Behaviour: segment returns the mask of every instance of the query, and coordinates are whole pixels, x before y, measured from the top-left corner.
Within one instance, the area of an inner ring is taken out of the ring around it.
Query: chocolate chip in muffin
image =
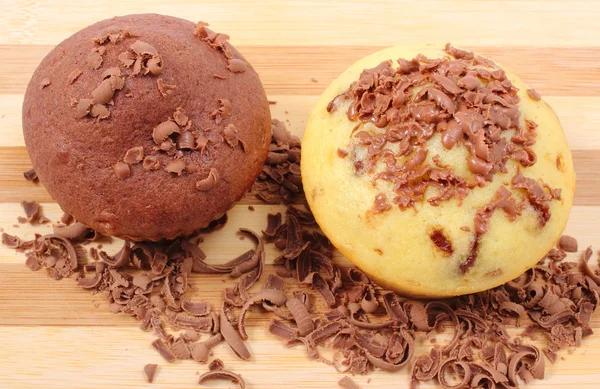
[[[429,235],[431,240],[438,249],[448,254],[452,254],[454,250],[453,251],[452,243],[446,236],[442,230],[438,229],[434,229]]]

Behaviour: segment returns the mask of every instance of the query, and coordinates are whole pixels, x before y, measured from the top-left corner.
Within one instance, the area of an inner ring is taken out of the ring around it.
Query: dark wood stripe
[[[47,202],[53,201],[42,185],[29,182],[23,178],[23,172],[32,167],[25,147],[0,147],[0,201],[7,202],[19,202],[23,200]],[[577,189],[574,204],[586,206],[600,205],[600,164],[598,164],[598,151],[592,150],[574,150],[573,155],[577,177]],[[254,195],[248,194],[240,201],[241,205],[262,204]]]
[[[24,265],[25,255],[17,254],[23,256],[23,263],[0,264],[0,325],[24,325],[28,326],[51,325],[61,325],[80,326],[85,325],[108,326],[139,326],[139,322],[128,316],[122,314],[116,315],[108,311],[104,298],[100,295],[95,295],[79,287],[73,279],[65,279],[57,281],[47,276],[43,270],[33,272]],[[206,300],[218,310],[221,303],[223,290],[228,287],[233,287],[239,280],[233,279],[226,275],[193,274],[190,279],[191,290],[186,294],[186,298]],[[252,315],[254,321],[265,323],[269,320],[270,316],[260,315]],[[275,265],[265,265],[265,274],[275,273]],[[288,281],[291,286],[296,281]]]
[[[49,277],[42,271],[32,272],[24,264],[12,263],[10,264],[0,264],[0,302],[0,326],[18,325],[23,326],[56,326],[60,325],[77,326],[108,326],[139,327],[139,322],[124,314],[114,314],[108,311],[104,298],[100,295],[95,295],[78,287],[72,278],[57,281]],[[191,291],[186,294],[187,298],[208,301],[217,310],[222,300],[222,292],[225,288],[233,286],[237,281],[225,275],[193,274],[190,279]],[[272,315],[249,315],[249,325],[265,325]],[[318,295],[314,295],[318,314],[324,312],[326,308]],[[600,327],[600,315],[594,315],[592,321],[592,327]],[[271,274],[275,272],[275,265],[266,265],[264,274]],[[296,285],[295,280],[286,280],[286,284],[292,288]],[[306,292],[309,288],[303,288]]]
[[[268,94],[320,94],[333,79],[354,62],[364,56],[379,50],[384,47],[344,46],[239,46],[240,50],[259,73]],[[481,46],[469,48],[489,56],[516,72],[530,85],[544,95],[600,96],[600,79],[598,75],[598,63],[600,63],[600,47],[569,48],[549,47],[540,48],[532,47],[500,47]],[[23,94],[32,73],[43,57],[51,50],[52,46],[44,45],[0,45],[0,57],[10,70],[0,74],[0,94]],[[314,77],[318,82],[311,81]]]

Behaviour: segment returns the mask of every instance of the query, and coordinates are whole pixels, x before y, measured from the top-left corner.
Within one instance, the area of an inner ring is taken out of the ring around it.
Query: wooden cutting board
[[[299,137],[316,97],[336,75],[360,57],[390,45],[425,42],[451,43],[487,54],[512,69],[540,93],[554,107],[563,124],[573,152],[577,174],[577,197],[566,232],[579,238],[580,248],[600,243],[600,51],[600,1],[432,1],[363,1],[333,2],[303,1],[172,1],[147,0],[142,2],[94,1],[0,1],[0,208],[0,225],[7,232],[30,238],[34,232],[49,232],[50,226],[17,225],[21,199],[42,201],[44,214],[55,221],[62,213],[42,186],[26,182],[21,175],[30,165],[21,134],[21,106],[26,85],[37,64],[55,44],[87,25],[110,16],[144,12],[164,13],[197,21],[206,20],[218,31],[230,33],[233,42],[259,72],[271,101],[273,117],[285,120],[292,131]],[[159,363],[159,369],[153,388],[197,388],[197,372],[203,373],[207,368],[190,360],[167,364],[150,345],[152,334],[142,332],[133,318],[109,313],[102,298],[80,290],[71,279],[58,282],[25,267],[23,255],[0,246],[0,388],[149,388],[142,373],[145,363]],[[288,349],[265,331],[266,317],[252,311],[249,316],[249,347],[254,356],[250,362],[239,361],[224,344],[214,351],[232,369],[245,377],[249,388],[335,388],[341,376],[332,367],[308,360],[302,347]],[[547,379],[528,385],[532,388],[599,388],[600,374],[596,364],[600,355],[600,334],[587,338],[580,349],[560,354],[565,358],[547,369]],[[241,226],[257,230],[265,227],[266,214],[284,207],[262,205],[248,196],[229,213],[229,221],[224,229],[207,237],[203,247],[212,262],[229,260],[251,246],[250,240],[240,240],[235,231]],[[407,388],[407,370],[392,374],[378,372],[354,379],[364,388]],[[194,276],[192,295],[218,302],[221,290],[232,282],[221,277]],[[273,269],[274,249],[267,248],[268,271]],[[120,242],[103,242],[107,251],[116,250]],[[594,329],[600,333],[600,313],[593,318]],[[425,351],[427,343],[420,338],[418,352]],[[226,388],[227,382],[211,385]],[[346,262],[338,255],[339,264]]]

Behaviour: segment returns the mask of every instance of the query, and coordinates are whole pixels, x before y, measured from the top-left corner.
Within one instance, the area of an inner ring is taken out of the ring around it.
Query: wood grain
[[[598,0],[559,1],[555,0],[468,1],[421,0],[417,2],[409,0],[332,1],[325,4],[317,0],[291,1],[267,0],[258,2],[241,0],[175,1],[147,0],[143,2],[128,2],[83,0],[74,2],[47,1],[2,1],[3,13],[6,18],[0,26],[0,43],[19,44],[55,44],[80,29],[99,20],[116,15],[155,12],[181,17],[194,21],[202,20],[211,22],[211,27],[218,31],[227,31],[236,45],[362,45],[366,46],[434,42],[444,43],[450,41],[463,45],[478,45],[482,42],[495,46],[514,45],[532,47],[558,46],[565,47],[581,47],[600,46],[600,37],[597,32],[597,18]]]
[[[241,239],[237,232],[240,227],[248,228],[258,232],[266,228],[267,213],[285,212],[285,205],[253,205],[254,211],[249,210],[247,206],[239,204],[228,212],[228,222],[223,228],[212,233],[203,235],[204,241],[201,246],[208,256],[207,261],[217,263],[224,262],[233,258],[251,248],[252,244],[246,239]],[[578,237],[579,243],[579,249],[584,250],[589,244],[600,249],[600,230],[591,227],[600,217],[600,206],[573,206],[565,233]],[[0,203],[0,224],[5,232],[17,235],[25,240],[30,239],[37,233],[45,234],[51,231],[51,225],[39,225],[21,224],[17,222],[17,217],[23,215],[23,210],[17,202]],[[4,264],[23,264],[23,255],[8,248],[0,245],[0,267]],[[42,203],[42,213],[51,220],[57,221],[63,213],[56,203]],[[99,242],[108,253],[115,253],[121,246],[121,240],[113,238],[106,238]],[[270,265],[280,253],[270,245],[266,245],[266,263]],[[340,265],[348,266],[348,262],[336,251],[333,256]],[[573,260],[578,259],[578,254],[569,254]]]
[[[126,327],[56,327],[1,326],[0,337],[3,341],[0,353],[5,371],[9,371],[0,383],[11,389],[25,389],[42,387],[50,389],[81,388],[197,388],[197,372],[203,373],[205,368],[192,361],[178,361],[173,364],[166,363],[149,344],[155,337],[136,328]],[[239,361],[225,344],[220,344],[214,351],[225,363],[227,367],[242,375],[247,381],[247,389],[279,389],[289,387],[303,389],[337,388],[336,382],[343,376],[330,367],[307,359],[302,346],[287,348],[267,334],[263,327],[254,325],[249,328],[249,347],[253,355],[251,361]],[[571,354],[564,353],[565,360],[560,360],[554,365],[547,365],[546,380],[533,382],[526,388],[596,388],[594,370],[600,354],[600,338],[594,337],[586,340],[585,347],[577,349]],[[402,372],[394,373],[374,372],[367,376],[352,377],[363,388],[408,388],[408,375]],[[152,386],[144,382],[143,367],[147,363],[159,364],[159,371]],[[421,353],[426,351],[429,341],[420,338],[416,352]],[[238,388],[233,385],[212,383],[205,387]],[[421,384],[420,389],[436,388],[431,384]],[[445,339],[444,335],[436,335],[436,339]]]
[[[600,126],[600,97],[578,96],[544,96],[544,100],[555,110],[565,130],[570,148],[574,150],[595,150],[600,149],[600,139],[597,135],[597,130]],[[319,95],[284,95],[270,94],[267,98],[277,104],[271,105],[271,117],[285,121],[288,129],[297,136],[301,137],[308,117]],[[21,129],[21,108],[24,95],[0,94],[0,148],[7,147],[24,147],[24,141]]]
[[[44,187],[40,183],[35,184],[24,180],[22,173],[32,167],[25,148],[21,147],[0,147],[0,166],[6,167],[0,171],[0,198],[6,201],[20,202],[24,200],[53,201]],[[596,150],[573,150],[573,156],[577,178],[577,191],[574,201],[575,205],[600,205],[600,166]],[[252,193],[247,193],[239,203],[244,205],[261,203]]]
[[[293,133],[301,137],[307,118],[319,94],[344,68],[365,55],[394,44],[451,43],[483,53],[515,71],[555,109],[564,127],[574,157],[577,174],[577,194],[566,233],[578,237],[581,252],[569,254],[569,260],[578,260],[586,246],[600,247],[600,139],[600,24],[600,1],[519,0],[499,1],[452,0],[390,1],[289,1],[267,0],[172,1],[148,0],[143,2],[38,0],[28,1],[0,0],[0,177],[0,228],[25,238],[51,231],[51,226],[20,224],[15,219],[23,213],[20,200],[41,200],[44,214],[55,221],[63,214],[42,186],[26,182],[21,175],[30,166],[21,131],[21,106],[25,89],[35,67],[52,47],[82,27],[106,17],[143,12],[159,12],[198,21],[207,20],[215,30],[230,33],[233,42],[258,71],[268,93],[273,117],[284,120]],[[197,375],[207,368],[189,360],[168,365],[150,345],[154,334],[142,332],[133,318],[109,313],[101,297],[82,290],[71,280],[55,281],[41,272],[33,273],[24,265],[23,255],[0,245],[0,389],[53,388],[147,388],[142,371],[147,362],[160,364],[154,388],[197,388]],[[267,317],[254,311],[249,314],[249,346],[253,354],[252,362],[239,361],[224,344],[214,352],[230,368],[246,377],[249,389],[290,386],[309,389],[334,388],[341,377],[332,367],[307,359],[303,347],[286,348],[264,330]],[[286,207],[265,205],[248,195],[229,212],[229,223],[220,231],[206,235],[202,245],[210,262],[219,263],[233,258],[253,245],[248,239],[240,240],[237,230],[240,226],[258,231],[265,227],[267,213],[282,212]],[[533,382],[526,388],[590,389],[599,387],[600,334],[585,339],[583,346],[547,368],[547,380]],[[219,303],[221,290],[235,281],[218,276],[194,275],[191,296]],[[404,388],[409,385],[406,369],[395,374],[375,372],[367,377],[353,377],[362,388]],[[123,242],[117,239],[98,241],[108,253],[115,252]],[[267,271],[272,271],[277,250],[267,245]],[[432,343],[421,337],[417,340],[419,353]],[[342,267],[350,265],[338,252],[334,260]],[[596,332],[600,331],[600,314],[591,321]],[[445,340],[449,334],[435,334],[437,339]],[[210,387],[228,387],[220,382]],[[420,388],[432,388],[436,385],[426,384]]]
[[[388,46],[236,46],[258,72],[268,94],[319,94],[338,75],[355,61]],[[530,85],[543,95],[572,96],[600,96],[600,82],[597,65],[600,60],[600,45],[596,47],[527,47],[461,46],[492,57],[499,63],[511,69]],[[0,94],[23,94],[27,85],[31,74],[43,58],[54,47],[46,45],[31,45],[21,46],[0,44],[0,57],[10,68],[10,72],[0,73]],[[53,82],[66,82],[66,80],[49,80]]]

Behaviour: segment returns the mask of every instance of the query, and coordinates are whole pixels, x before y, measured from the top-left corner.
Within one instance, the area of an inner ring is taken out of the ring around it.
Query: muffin
[[[270,113],[265,91],[255,70],[228,41],[228,35],[211,31],[203,21],[197,24],[173,17],[152,14],[117,17],[102,21],[83,29],[61,43],[46,56],[33,74],[25,95],[23,107],[23,128],[27,149],[38,177],[61,207],[77,220],[102,233],[136,241],[169,239],[193,233],[224,214],[250,187],[261,170],[267,155],[270,141]]]
[[[558,118],[535,90],[529,88],[510,71],[482,56],[447,45],[444,49],[432,46],[388,48],[359,60],[332,82],[319,99],[308,121],[302,143],[303,152],[301,170],[307,201],[321,228],[343,255],[383,286],[413,297],[445,297],[487,290],[515,278],[536,264],[557,242],[566,224],[574,195],[575,179],[571,154]]]

